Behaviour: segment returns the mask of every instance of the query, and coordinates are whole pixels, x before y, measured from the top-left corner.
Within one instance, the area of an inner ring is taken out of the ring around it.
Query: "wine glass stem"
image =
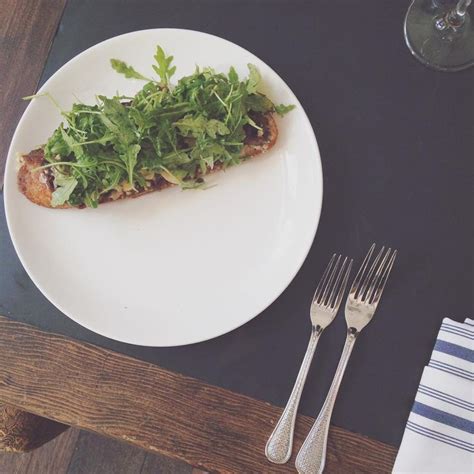
[[[440,31],[452,30],[454,32],[459,31],[463,26],[466,19],[467,9],[471,3],[472,0],[459,0],[454,8],[446,13],[442,16],[437,18],[435,22],[436,28]]]
[[[462,17],[466,14],[467,9],[471,3],[472,0],[459,0],[458,2],[455,10],[456,14]]]

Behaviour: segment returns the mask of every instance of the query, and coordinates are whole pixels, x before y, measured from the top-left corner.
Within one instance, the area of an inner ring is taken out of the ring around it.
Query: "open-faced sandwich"
[[[255,66],[249,64],[249,77],[241,81],[234,68],[226,75],[208,68],[195,70],[193,74],[179,80],[174,87],[169,81],[175,71],[171,56],[167,56],[158,45],[153,67],[158,79],[147,78],[120,60],[112,59],[111,66],[126,77],[143,80],[147,83],[134,97],[118,96],[110,98],[98,96],[96,105],[74,104],[71,111],[62,111],[65,121],[57,128],[44,146],[20,157],[21,163],[18,175],[19,190],[31,201],[42,206],[58,208],[83,207],[96,207],[101,203],[137,196],[174,185],[191,188],[204,186],[204,175],[240,162],[271,149],[279,135],[273,113],[283,115],[294,106],[276,105],[259,91],[260,75]]]

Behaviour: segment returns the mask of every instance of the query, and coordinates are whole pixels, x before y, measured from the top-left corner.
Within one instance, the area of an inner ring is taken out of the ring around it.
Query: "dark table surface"
[[[317,235],[305,264],[284,293],[263,313],[243,327],[211,341],[179,348],[146,348],[115,342],[87,331],[64,316],[43,297],[26,274],[12,247],[1,206],[0,229],[2,270],[0,274],[0,314],[118,351],[244,394],[284,406],[309,338],[308,309],[314,286],[331,252],[348,253],[359,262],[373,240],[399,248],[399,257],[374,321],[365,329],[352,356],[334,412],[333,424],[398,446],[423,367],[427,362],[442,318],[448,316],[459,320],[472,315],[473,239],[473,217],[472,191],[474,112],[474,70],[451,74],[431,71],[412,58],[403,40],[402,25],[408,1],[300,0],[166,0],[160,1],[68,0],[41,82],[76,54],[100,41],[122,33],[145,28],[174,27],[202,30],[226,38],[253,52],[281,74],[303,104],[315,129],[321,153],[324,176],[324,204]],[[345,322],[341,313],[322,337],[301,403],[302,413],[315,416],[321,406],[336,367],[345,336]]]

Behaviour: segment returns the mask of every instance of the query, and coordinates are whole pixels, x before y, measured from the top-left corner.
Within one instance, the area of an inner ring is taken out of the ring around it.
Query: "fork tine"
[[[339,269],[336,279],[333,284],[329,295],[327,299],[327,306],[332,307],[337,295],[340,281],[346,265],[347,259],[347,257],[345,257]]]
[[[361,280],[373,252],[375,248],[375,243],[373,243],[368,252],[355,278],[350,291],[350,295],[354,297],[360,285]]]
[[[328,296],[330,291],[332,287],[333,281],[341,259],[341,255],[339,255],[336,261],[330,276],[323,293],[320,303],[324,305],[328,304]]]
[[[381,280],[378,286],[377,286],[375,294],[373,299],[372,304],[377,305],[380,299],[381,295],[383,291],[389,275],[393,266],[395,259],[397,255],[397,250],[395,250],[392,255],[382,275]]]
[[[325,285],[326,279],[328,275],[329,274],[333,263],[336,257],[336,254],[333,254],[320,280],[318,284],[313,297],[312,304],[316,302],[320,299],[321,293]]]
[[[364,278],[361,284],[360,291],[359,289],[357,297],[362,300],[365,300],[364,296],[368,287],[372,280],[372,277],[377,267],[378,261],[379,261],[381,256],[383,255],[385,248],[383,245],[381,249],[375,258],[368,272]]]
[[[367,291],[365,301],[370,302],[373,298],[376,289],[379,283],[385,267],[387,261],[390,256],[391,252],[391,248],[389,248],[385,254],[382,259],[382,260],[378,266],[376,273],[374,277],[370,283],[370,285]]]
[[[337,311],[339,307],[342,300],[351,270],[353,262],[352,258],[348,265],[343,278],[337,294],[335,300],[334,304],[332,307]],[[345,258],[343,266],[346,263],[347,257]],[[341,269],[340,276],[342,275],[342,267]]]

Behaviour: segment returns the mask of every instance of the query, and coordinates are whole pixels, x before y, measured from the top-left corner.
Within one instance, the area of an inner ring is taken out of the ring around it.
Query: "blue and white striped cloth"
[[[462,324],[445,317],[442,323],[429,365],[425,367],[418,390],[406,427],[393,472],[398,473],[474,473],[474,320],[468,319]]]

